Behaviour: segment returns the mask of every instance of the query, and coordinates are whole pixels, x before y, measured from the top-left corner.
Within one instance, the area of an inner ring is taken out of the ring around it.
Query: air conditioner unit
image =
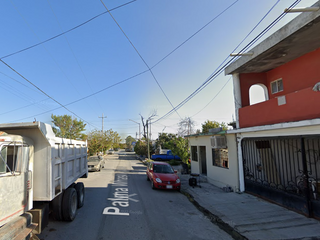
[[[227,141],[225,136],[214,136],[210,138],[211,142],[212,149],[213,148],[227,148]]]

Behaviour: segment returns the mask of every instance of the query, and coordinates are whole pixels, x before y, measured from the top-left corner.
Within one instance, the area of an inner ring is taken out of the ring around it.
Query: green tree
[[[89,155],[95,155],[96,153],[101,152],[105,153],[108,149],[113,148],[118,148],[120,145],[121,139],[118,133],[111,129],[103,132],[99,130],[95,130],[91,131],[88,135],[88,145]]]
[[[139,140],[138,142],[137,140],[136,146],[135,144],[134,150],[136,153],[137,154],[143,156],[147,156],[148,153],[147,142],[143,140]],[[154,153],[154,149],[151,142],[149,142],[149,146],[150,154]]]
[[[176,134],[168,133],[159,133],[158,137],[155,143],[156,147],[156,148],[160,148],[160,145],[162,149],[170,149],[171,145],[170,147],[170,141],[174,139],[176,139],[177,135]]]
[[[85,127],[86,125],[83,121],[75,119],[72,119],[72,117],[68,115],[58,116],[51,114],[52,122],[55,126],[54,125],[53,130],[56,136],[59,137],[71,139],[84,140],[86,139],[86,135],[81,132],[85,131]]]
[[[111,146],[113,148],[119,148],[120,145],[119,145],[121,141],[121,137],[120,136],[117,132],[112,130],[113,129],[111,129],[106,132],[107,139],[112,143]]]
[[[126,140],[126,148],[131,148],[132,144],[132,142],[136,142],[136,139],[129,135],[125,140]]]
[[[220,123],[216,121],[212,121],[208,120],[203,124],[202,125],[202,133],[208,133],[209,131],[209,129],[215,128],[222,127],[223,130],[227,130],[228,128],[227,124],[223,122],[221,123]]]
[[[180,136],[178,138],[178,136],[174,134],[160,133],[158,138],[156,141],[156,146],[160,146],[165,149],[169,149],[171,150],[173,154],[179,156],[184,163],[188,163],[189,157],[189,151],[188,140]]]
[[[188,163],[189,157],[190,159],[190,155],[188,150],[189,148],[188,144],[188,140],[182,137],[177,137],[177,138],[170,141],[171,148],[170,148],[172,152],[174,155],[178,155],[184,163]]]
[[[99,152],[104,152],[109,149],[112,145],[112,143],[108,137],[107,136],[106,132],[104,132],[97,130],[92,130],[88,135],[88,147],[89,155],[94,155]]]

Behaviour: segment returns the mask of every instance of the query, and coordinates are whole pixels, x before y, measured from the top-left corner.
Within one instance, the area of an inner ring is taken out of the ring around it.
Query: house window
[[[191,152],[192,160],[194,161],[198,161],[197,148],[197,146],[191,146]]]
[[[283,84],[282,79],[278,79],[278,80],[271,82],[271,93],[273,94],[283,91]]]
[[[228,159],[228,149],[221,149],[223,148],[218,149],[212,148],[212,162],[213,166],[217,166],[227,168],[229,168]]]

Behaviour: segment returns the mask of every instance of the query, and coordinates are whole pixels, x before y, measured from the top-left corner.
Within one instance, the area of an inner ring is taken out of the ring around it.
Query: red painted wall
[[[240,128],[273,124],[278,123],[297,121],[320,118],[320,92],[314,92],[311,87],[303,90],[292,93],[286,95],[286,104],[278,106],[278,101],[276,97],[267,101],[250,106],[239,109],[239,118]]]
[[[269,90],[269,99],[280,96],[307,88],[312,87],[318,82],[320,82],[320,48],[292,61],[279,67],[274,69],[267,72],[267,86]],[[275,80],[280,79],[278,78],[282,78],[283,82],[283,91],[276,94],[271,94],[270,89],[270,83]]]
[[[250,105],[249,94],[249,90],[252,85],[259,84],[263,84],[267,86],[267,74],[265,73],[243,73],[245,74],[240,74],[239,78],[240,78],[241,97],[242,105],[243,107],[248,106]]]
[[[320,118],[320,92],[316,92],[312,91],[312,87],[318,82],[320,82],[320,48],[319,48],[277,68],[264,73],[248,73],[240,74],[240,83],[241,91],[242,107],[239,111],[239,117],[240,127],[246,127],[295,121],[311,119],[316,118]],[[251,86],[258,83],[263,83],[268,89],[270,100],[250,106],[249,95],[249,90]],[[282,77],[283,83],[283,91],[275,94],[271,94],[271,82],[276,80]],[[278,106],[277,97],[286,96],[287,103],[284,105]]]

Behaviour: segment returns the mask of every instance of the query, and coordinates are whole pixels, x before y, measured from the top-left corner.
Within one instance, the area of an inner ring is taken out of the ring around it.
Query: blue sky
[[[218,67],[273,6],[269,14],[240,46],[238,51],[247,44],[287,8],[292,4],[294,0],[171,0],[145,0],[127,1],[103,0],[108,9],[117,8],[110,12],[137,50],[135,50],[108,12],[98,16],[106,10],[100,0],[65,1],[61,0],[33,1],[13,0],[1,2],[1,49],[0,58],[11,68],[0,62],[1,103],[0,123],[41,121],[51,123],[51,114],[60,115],[68,114],[87,122],[87,131],[102,128],[102,114],[108,117],[104,119],[104,130],[111,128],[125,138],[128,134],[135,137],[139,125],[128,120],[140,121],[140,114],[146,118],[154,111],[157,111],[156,121],[185,99],[201,85]],[[182,118],[192,117],[196,124],[195,129],[201,129],[201,124],[208,120],[223,122],[231,122],[234,115],[233,90],[232,79],[222,73],[197,95],[168,117],[156,122],[152,126],[152,139],[156,138],[160,131],[177,133],[177,124]],[[293,13],[286,15],[264,38],[268,36],[299,14]],[[317,0],[301,0],[298,7],[309,7]],[[87,21],[96,16],[93,20],[58,37],[54,37]],[[30,47],[51,38],[53,39],[37,46]],[[25,51],[17,52],[28,47]]]

